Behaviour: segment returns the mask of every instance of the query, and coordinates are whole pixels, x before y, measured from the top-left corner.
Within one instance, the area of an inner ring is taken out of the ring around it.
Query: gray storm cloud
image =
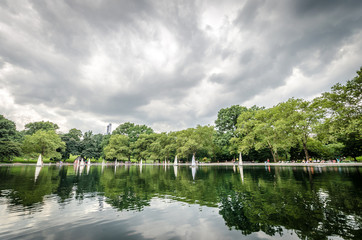
[[[361,64],[362,48],[362,22],[361,1],[178,1],[0,1],[0,112],[16,122],[19,129],[29,121],[49,120],[58,123],[63,131],[75,127],[85,131],[104,132],[107,122],[118,124],[128,121],[149,125],[157,131],[177,130],[202,124],[212,124],[219,109],[235,104],[271,106],[292,97],[311,98],[329,89],[333,84],[351,79]]]

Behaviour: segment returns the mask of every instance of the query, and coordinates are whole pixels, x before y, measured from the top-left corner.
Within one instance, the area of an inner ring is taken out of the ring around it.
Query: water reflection
[[[34,180],[35,183],[37,179],[42,168],[41,166],[36,166]]]
[[[173,167],[174,169],[174,173],[176,179],[177,177],[177,173],[178,169],[177,165],[174,165]],[[176,155],[176,159],[175,162],[177,160],[177,156]]]
[[[2,215],[14,212],[23,213],[42,212],[50,196],[55,196],[59,206],[76,201],[80,204],[85,201],[93,201],[97,206],[95,211],[103,211],[106,205],[121,211],[144,211],[148,208],[154,208],[155,199],[170,199],[178,203],[189,204],[196,204],[207,209],[216,209],[227,227],[245,236],[262,231],[269,236],[285,236],[287,228],[300,239],[327,239],[334,235],[346,239],[362,239],[362,189],[361,168],[355,167],[265,167],[237,166],[238,171],[232,167],[204,167],[192,168],[180,166],[173,166],[173,171],[168,171],[166,166],[147,166],[142,169],[142,165],[136,166],[87,166],[87,174],[82,174],[83,169],[71,166],[50,166],[39,169],[34,166],[0,167],[0,209],[8,209]],[[169,219],[158,220],[161,225]],[[168,204],[158,206],[162,210]]]
[[[239,165],[239,170],[242,183],[244,183],[244,172],[243,174],[244,170],[243,172],[243,166],[241,165]]]
[[[191,168],[192,176],[193,180],[195,180],[196,172],[197,168],[196,170],[197,167],[196,166],[192,166]]]
[[[79,167],[79,174],[82,175],[84,168],[84,164],[81,164]]]

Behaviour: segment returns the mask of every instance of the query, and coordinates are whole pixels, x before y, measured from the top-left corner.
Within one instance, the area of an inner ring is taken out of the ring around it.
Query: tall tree
[[[151,144],[157,140],[158,134],[154,133],[150,134],[141,134],[137,140],[137,141],[132,144],[131,146],[133,150],[133,156],[139,161],[142,159],[149,159],[152,154],[151,148]]]
[[[230,140],[230,138],[235,136],[235,133],[237,121],[238,118],[242,112],[247,111],[247,108],[242,106],[236,105],[234,105],[228,108],[224,108],[219,110],[217,118],[215,121],[215,128],[217,132],[225,134]]]
[[[42,154],[43,156],[55,159],[61,159],[61,153],[65,148],[65,143],[63,142],[58,134],[56,134],[54,130],[47,130],[49,131],[42,130],[38,130],[37,132],[30,136],[29,135],[25,136],[25,138],[23,144],[23,149],[25,153],[31,153]]]
[[[327,117],[324,123],[324,129],[328,132],[325,136],[334,137],[327,139],[331,141],[339,141],[345,144],[345,154],[352,156],[355,160],[357,156],[362,155],[362,141],[361,137],[362,121],[362,66],[358,72],[357,70],[357,75],[354,79],[350,80],[344,85],[338,83],[332,87],[331,92],[322,93],[322,97],[317,99],[318,103],[327,111]]]
[[[17,137],[16,124],[12,121],[7,119],[2,115],[0,115],[0,160],[4,159],[8,160],[15,156],[20,156],[21,152],[20,144],[16,142],[15,141]]]
[[[103,152],[103,148],[102,144],[103,140],[103,136],[104,135],[100,134],[93,135],[92,131],[88,131],[84,133],[83,139],[81,142],[81,155],[87,158],[95,158],[97,159],[101,157]]]
[[[179,156],[186,158],[190,155],[196,156],[197,151],[203,151],[210,155],[212,154],[213,139],[214,133],[214,128],[211,126],[201,126],[199,125],[195,128],[191,128],[177,132],[176,143],[178,148],[176,153],[181,155]]]
[[[112,135],[109,140],[109,144],[104,148],[105,157],[108,159],[119,160],[126,158],[128,158],[128,160],[130,160],[131,154],[130,141],[128,136],[118,134],[116,135]]]
[[[76,140],[76,141],[80,141],[82,136],[83,136],[82,131],[78,129],[74,128],[73,128],[71,129],[70,129],[68,133],[69,137],[70,137]]]
[[[73,128],[74,129],[70,129],[68,133],[64,134],[61,135],[61,139],[66,145],[65,151],[63,153],[63,159],[65,159],[69,158],[70,154],[75,155],[80,155],[81,153],[81,140],[82,134],[81,130],[80,130]]]
[[[237,121],[238,118],[242,112],[247,110],[247,108],[239,105],[234,105],[228,108],[224,108],[219,110],[217,118],[215,121],[215,128],[216,130],[214,140],[215,144],[219,147],[219,151],[224,154],[226,158],[230,158],[230,152],[233,152],[231,148],[230,141],[233,137],[235,137]]]
[[[55,131],[60,128],[58,126],[58,125],[49,121],[45,122],[46,121],[41,121],[39,122],[35,122],[29,123],[25,125],[25,134],[27,135],[31,135],[35,133],[36,131],[40,130],[44,130],[46,131],[51,130]]]
[[[308,147],[308,141],[314,132],[315,128],[319,125],[321,120],[323,116],[323,111],[318,108],[314,106],[313,102],[305,101],[301,99],[296,99],[292,98],[287,101],[283,103],[278,104],[275,108],[278,118],[274,124],[276,132],[278,133],[284,147],[288,150],[292,147],[296,145],[299,140],[303,148],[305,155],[306,160],[310,159],[309,158]]]
[[[265,148],[269,149],[273,157],[275,163],[278,159],[278,151],[280,148],[280,139],[275,129],[274,124],[277,116],[275,113],[275,109],[257,109],[249,111],[244,112],[238,117],[237,132],[238,135],[231,140],[233,146],[237,146],[237,150],[247,155],[254,147],[257,151]]]
[[[118,126],[112,133],[112,135],[116,135],[119,134],[128,136],[131,142],[136,142],[140,134],[149,134],[153,133],[153,129],[145,125],[136,125],[133,123],[127,122]]]
[[[5,118],[3,115],[0,115],[0,141],[7,141],[14,140],[16,136],[17,131],[16,130],[16,126],[14,122]]]
[[[165,161],[170,160],[171,156],[173,157],[175,156],[177,147],[176,146],[176,140],[175,133],[172,132],[168,134],[166,133],[162,133],[157,135],[157,139],[150,145],[151,155],[151,159],[159,160],[164,159]]]
[[[264,109],[256,106],[254,106],[249,109],[243,106],[234,105],[230,107],[222,109],[218,112],[218,116],[215,122],[215,127],[216,131],[214,140],[215,144],[219,147],[219,151],[230,154],[234,156],[237,155],[238,151],[234,144],[231,144],[236,141],[231,141],[232,138],[238,138],[237,125],[238,117],[243,113],[250,111],[254,111]],[[231,157],[229,154],[229,158]]]
[[[21,146],[18,142],[10,141],[0,141],[0,161],[3,160],[10,160],[15,156],[20,156],[21,154]]]

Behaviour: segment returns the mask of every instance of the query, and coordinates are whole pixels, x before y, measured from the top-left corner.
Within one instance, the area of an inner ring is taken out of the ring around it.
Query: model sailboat
[[[41,153],[38,158],[36,166],[42,166],[43,164]]]
[[[192,160],[191,166],[194,167],[196,167],[195,155],[193,155]]]

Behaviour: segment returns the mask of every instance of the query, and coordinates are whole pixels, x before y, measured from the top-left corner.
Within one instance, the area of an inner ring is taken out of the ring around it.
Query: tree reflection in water
[[[239,230],[244,236],[261,231],[271,236],[283,235],[283,229],[293,230],[301,239],[326,239],[330,236],[339,236],[345,239],[362,239],[362,182],[359,167],[326,168],[302,167],[274,167],[270,168],[245,166],[234,172],[232,167],[198,167],[197,172],[197,177],[193,180],[191,168],[179,166],[176,171],[171,167],[145,165],[141,172],[138,166],[117,166],[116,170],[112,167],[91,166],[89,174],[82,174],[71,166],[57,166],[43,167],[35,181],[35,166],[0,167],[0,204],[6,204],[8,211],[20,211],[27,212],[42,211],[44,197],[55,195],[60,205],[72,200],[82,201],[86,197],[95,197],[102,207],[104,201],[120,211],[128,210],[141,211],[150,204],[153,197],[171,199],[176,201],[208,207],[219,207],[219,213],[229,228]]]

